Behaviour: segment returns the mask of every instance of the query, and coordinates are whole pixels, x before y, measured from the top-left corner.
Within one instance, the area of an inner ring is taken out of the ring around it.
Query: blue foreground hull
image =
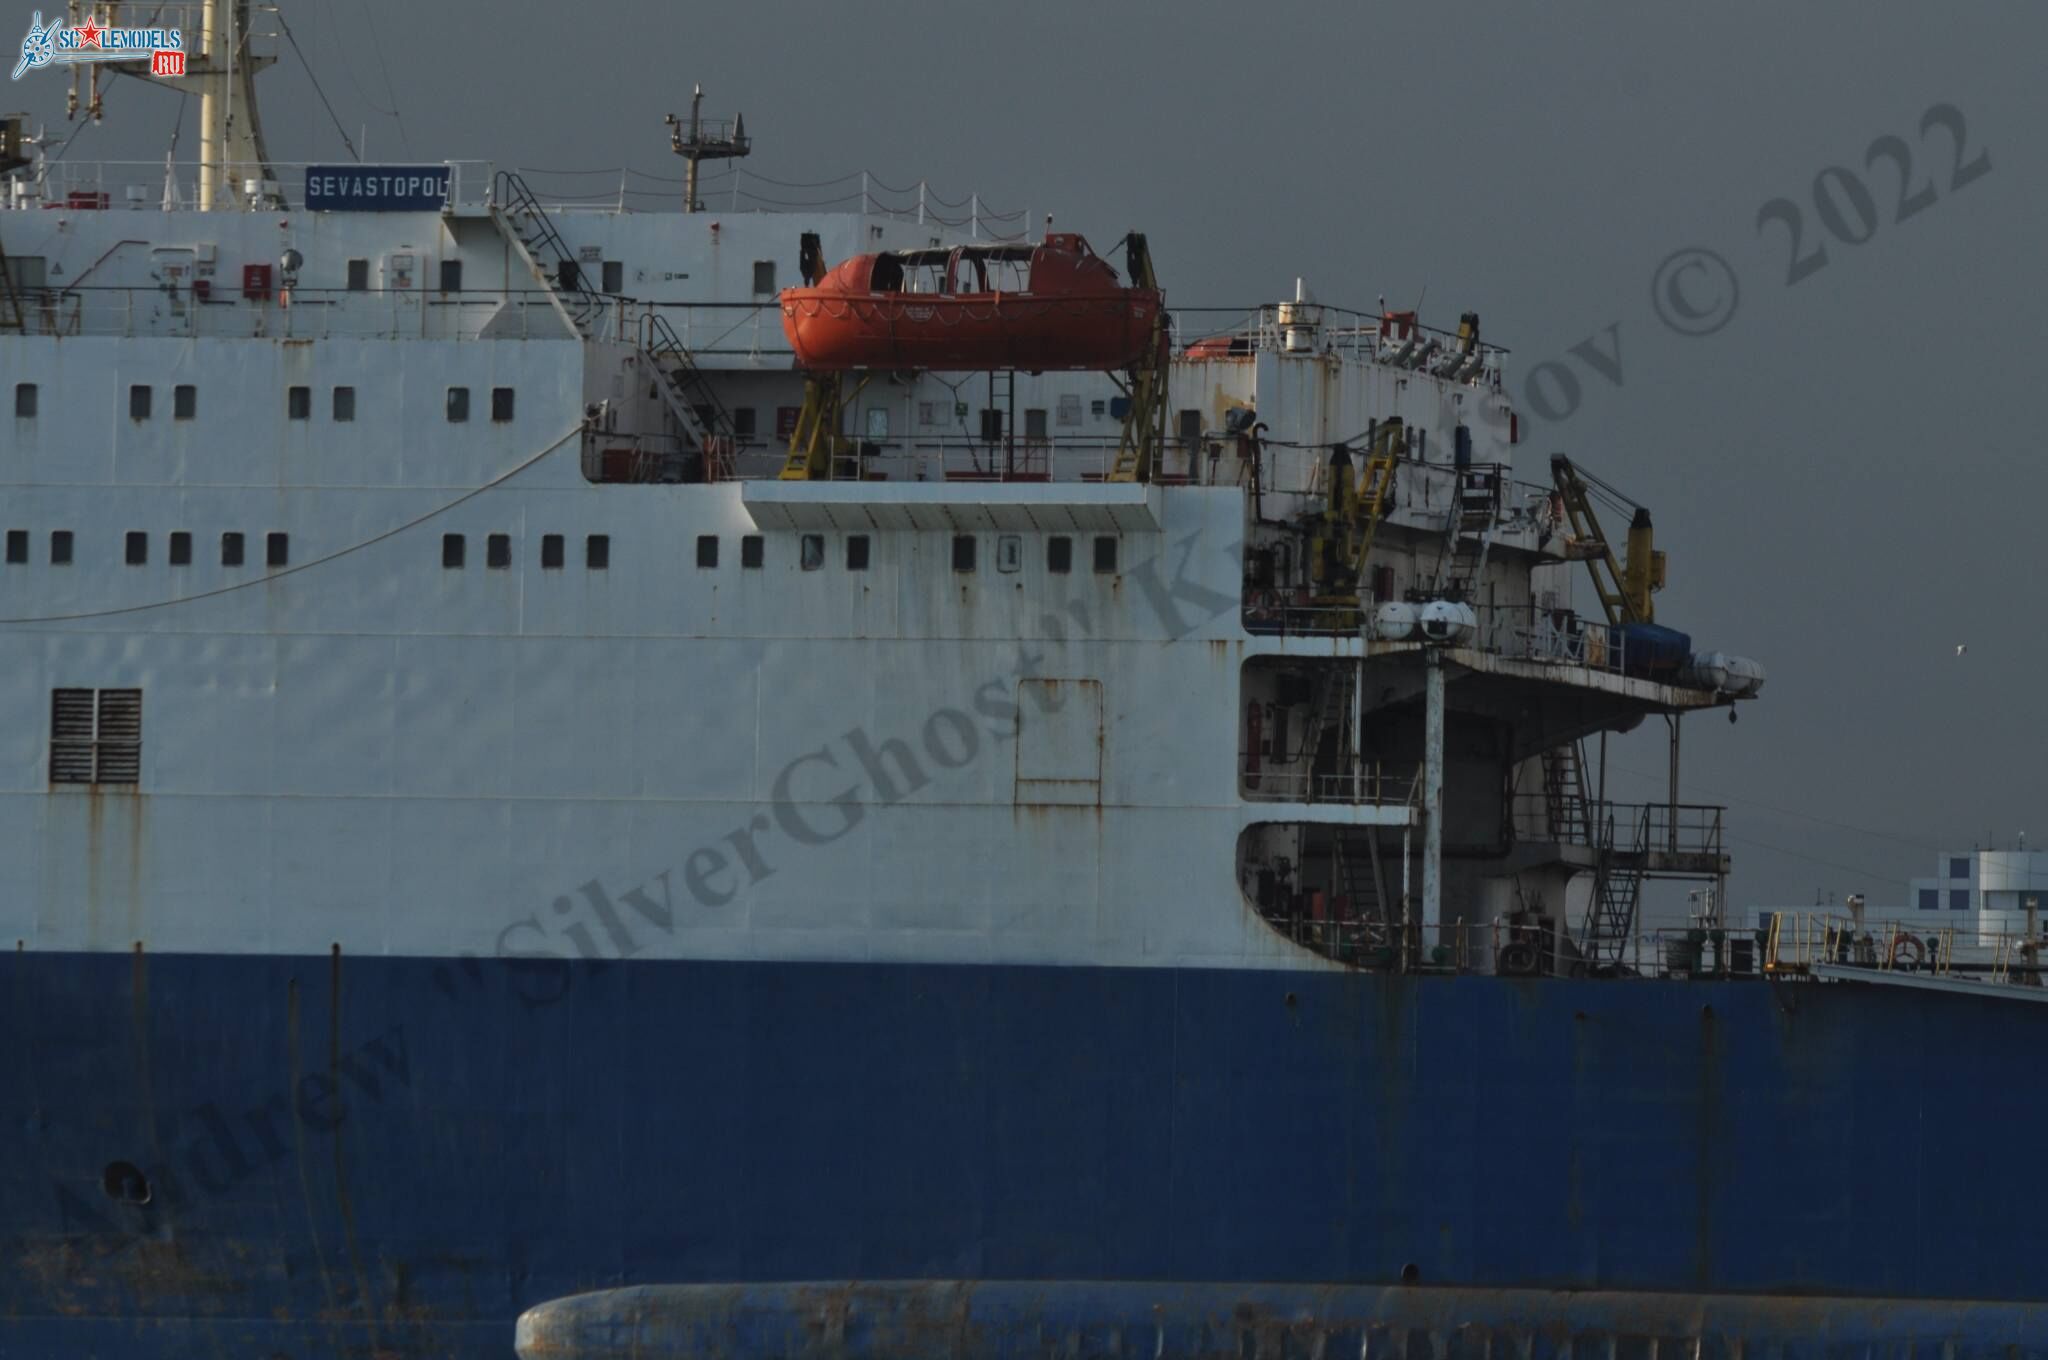
[[[1952,1343],[2021,1342],[2040,1299],[2044,1193],[2027,1144],[2045,1105],[2031,1072],[2048,1042],[2048,1007],[1848,985],[1404,978],[1329,973],[770,963],[447,962],[428,959],[16,954],[0,968],[0,1355],[506,1356],[521,1311],[570,1294],[644,1284],[880,1279],[1420,1286],[1386,1293],[1521,1308],[1549,1293],[1554,1329],[1596,1295],[1818,1299],[1874,1336],[1903,1339],[1936,1314]]]

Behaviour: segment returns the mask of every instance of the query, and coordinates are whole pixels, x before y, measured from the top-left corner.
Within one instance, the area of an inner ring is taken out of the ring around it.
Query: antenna
[[[702,84],[694,87],[687,125],[674,114],[666,115],[665,123],[671,130],[671,151],[687,159],[684,211],[694,213],[705,211],[698,195],[699,162],[706,159],[719,160],[742,158],[750,154],[751,144],[744,130],[743,116],[736,114],[734,119],[706,122],[701,118]]]

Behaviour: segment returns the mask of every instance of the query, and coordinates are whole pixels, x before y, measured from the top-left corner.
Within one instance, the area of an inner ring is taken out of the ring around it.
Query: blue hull
[[[872,1279],[1420,1284],[1394,1294],[1506,1300],[1544,1291],[1825,1298],[1882,1329],[1900,1301],[2001,1303],[1942,1312],[1972,1345],[2003,1341],[2041,1298],[2042,1192],[2027,1144],[2044,1106],[2031,1072],[2048,1036],[2048,1007],[1847,986],[1424,978],[1216,971],[765,963],[450,963],[420,959],[16,954],[0,966],[0,1254],[0,1355],[121,1357],[211,1355],[505,1356],[519,1312],[562,1295],[648,1283]]]

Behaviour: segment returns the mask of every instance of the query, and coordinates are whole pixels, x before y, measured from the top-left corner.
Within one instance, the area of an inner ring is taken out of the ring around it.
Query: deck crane
[[[1666,574],[1666,554],[1654,548],[1652,520],[1649,511],[1600,479],[1575,467],[1570,458],[1562,453],[1551,456],[1552,477],[1571,535],[1565,556],[1585,560],[1609,624],[1654,623],[1653,594],[1664,587]],[[1632,514],[1622,559],[1618,561],[1593,509],[1590,495],[1594,487],[1615,505],[1631,508]]]

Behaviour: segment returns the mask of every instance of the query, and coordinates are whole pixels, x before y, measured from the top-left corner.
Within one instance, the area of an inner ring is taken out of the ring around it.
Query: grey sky
[[[1712,718],[1688,725],[1684,765],[1691,797],[1732,804],[1736,904],[1808,902],[1818,888],[1902,903],[1906,876],[1931,872],[1935,847],[2048,835],[2040,677],[2048,668],[2037,581],[2045,471],[2040,463],[2045,99],[2038,72],[2048,15],[2019,3],[1899,14],[1850,5],[1578,6],[1032,4],[401,4],[394,0],[284,0],[292,26],[352,136],[367,123],[371,159],[489,158],[505,164],[677,171],[660,121],[702,80],[710,113],[746,112],[759,173],[800,182],[856,170],[1045,213],[1106,243],[1133,225],[1149,232],[1172,301],[1232,306],[1280,297],[1299,273],[1328,302],[1414,301],[1439,324],[1476,308],[1488,337],[1511,346],[1527,476],[1561,447],[1653,508],[1672,571],[1658,616],[1709,647],[1760,657],[1772,678],[1737,727]],[[1740,311],[1716,335],[1688,340],[1660,327],[1650,308],[1651,273],[1670,252],[1692,244],[1718,251],[1741,279]],[[81,134],[73,157],[161,159],[179,99],[129,80],[109,94],[107,125]],[[266,127],[279,160],[340,159],[340,143],[290,52],[263,80]],[[1534,422],[1523,378],[1619,320],[1622,386],[1572,360],[1583,398],[1569,422]],[[1831,238],[1814,208],[1814,176],[1836,164],[1869,186],[1879,225],[1863,245]],[[1791,198],[1828,264],[1789,288],[1784,225],[1756,226],[1761,204]],[[1952,142],[1920,120],[1938,102],[1958,107],[1991,172],[1951,193]],[[1902,138],[1936,200],[1899,224],[1897,171],[1865,150],[1886,133]],[[61,124],[63,78],[43,72],[9,88],[14,105]],[[1662,772],[1661,727],[1613,747],[1615,768]],[[1616,774],[1619,795],[1649,793],[1650,782]]]

